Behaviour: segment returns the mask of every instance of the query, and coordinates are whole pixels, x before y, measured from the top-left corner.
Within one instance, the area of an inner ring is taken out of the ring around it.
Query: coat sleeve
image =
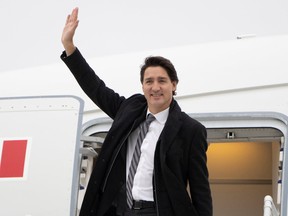
[[[212,216],[212,203],[211,192],[208,178],[209,178],[208,170],[207,165],[207,159],[206,152],[208,147],[207,140],[207,133],[206,129],[202,124],[198,123],[198,124],[194,125],[193,130],[194,131],[190,148],[189,166],[188,171],[189,185],[192,202],[196,210],[200,216]]]
[[[82,89],[91,100],[103,111],[110,117],[114,119],[121,104],[125,99],[125,98],[121,96],[113,90],[107,87],[103,81],[97,76],[93,70],[86,61],[77,48],[74,53],[67,57],[65,52],[62,53],[61,58],[70,70],[75,78]]]

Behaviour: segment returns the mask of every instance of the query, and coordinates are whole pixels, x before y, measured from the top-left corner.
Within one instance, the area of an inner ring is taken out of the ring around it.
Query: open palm
[[[70,51],[74,51],[75,47],[73,41],[74,34],[79,22],[78,17],[78,8],[74,8],[71,14],[68,15],[66,21],[62,34],[61,40],[66,52],[68,51],[67,55],[71,53]]]

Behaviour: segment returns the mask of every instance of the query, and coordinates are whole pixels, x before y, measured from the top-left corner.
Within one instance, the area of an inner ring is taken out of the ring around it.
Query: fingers
[[[66,25],[70,23],[74,23],[76,22],[77,24],[78,20],[78,10],[79,10],[78,8],[74,8],[71,14],[68,15],[66,19],[66,23],[65,23]]]
[[[68,24],[70,19],[70,15],[68,15],[66,19],[66,21],[65,25],[67,25]]]
[[[74,8],[71,14],[70,19],[71,22],[76,22],[78,19],[78,12],[79,10],[77,6],[76,8]]]

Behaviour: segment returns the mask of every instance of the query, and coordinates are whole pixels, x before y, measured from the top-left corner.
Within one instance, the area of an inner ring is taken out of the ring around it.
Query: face
[[[142,85],[142,89],[148,104],[149,110],[154,114],[155,114],[164,110],[169,107],[173,97],[173,91],[177,91],[176,90],[177,83],[171,81],[165,69],[159,66],[154,66],[156,67],[149,67],[145,70],[144,75],[144,77]]]

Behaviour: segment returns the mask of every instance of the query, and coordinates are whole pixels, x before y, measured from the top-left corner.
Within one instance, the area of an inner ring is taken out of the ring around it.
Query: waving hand
[[[73,41],[74,34],[79,22],[78,17],[78,8],[74,8],[71,14],[68,15],[66,21],[62,34],[61,40],[67,55],[68,56],[72,54],[75,50],[76,48]]]

